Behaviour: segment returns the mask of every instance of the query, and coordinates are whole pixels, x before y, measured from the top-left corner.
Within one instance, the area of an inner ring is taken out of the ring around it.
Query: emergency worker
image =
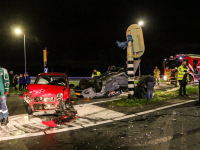
[[[167,67],[165,72],[167,81],[167,85],[170,85],[171,84],[171,80],[170,82],[171,78],[171,70],[167,69],[169,68]]]
[[[9,91],[9,76],[7,71],[4,67],[3,69],[0,65],[0,122],[2,126],[3,126],[7,125],[8,121],[8,112],[6,102],[6,97]]]
[[[189,81],[189,70],[186,65],[186,61],[183,61],[181,66],[178,67],[178,79],[180,86],[180,96],[188,96],[186,93],[186,86]],[[183,95],[182,93],[183,91]]]
[[[94,78],[96,76],[100,76],[102,74],[98,71],[96,70],[98,69],[93,69],[92,78]]]
[[[154,78],[155,78],[158,85],[159,85],[159,79],[160,71],[157,66],[155,66],[154,73]]]
[[[178,69],[179,68],[175,67],[175,81],[176,79],[175,87],[178,87],[179,86],[178,75]]]

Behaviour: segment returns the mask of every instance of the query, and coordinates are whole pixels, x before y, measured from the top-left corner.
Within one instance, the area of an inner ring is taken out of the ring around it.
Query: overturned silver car
[[[127,79],[128,77],[126,73],[126,69],[122,68],[115,68],[111,70],[110,70],[103,74],[92,79],[81,79],[79,83],[79,86],[76,86],[74,89],[76,96],[78,97],[87,98],[85,97],[94,98],[105,97],[109,97],[117,95],[120,95],[122,91],[128,88],[128,83]]]

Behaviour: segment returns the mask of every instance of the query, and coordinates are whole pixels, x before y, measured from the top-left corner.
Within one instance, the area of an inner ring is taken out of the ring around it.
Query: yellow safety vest
[[[183,80],[183,78],[186,70],[187,73],[189,73],[189,70],[188,68],[185,68],[181,65],[182,66],[178,67],[178,80]],[[189,74],[188,74],[187,78],[189,82]]]
[[[94,76],[100,76],[101,74],[98,70],[95,75],[93,71],[92,75],[92,79]]]

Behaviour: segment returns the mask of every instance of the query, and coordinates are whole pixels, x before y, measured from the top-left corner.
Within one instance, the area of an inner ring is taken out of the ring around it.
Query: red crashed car
[[[70,87],[69,87],[66,74],[62,73],[42,73],[37,76],[37,77],[34,83],[29,85],[28,88],[29,91],[24,94],[21,98],[23,99],[29,104],[27,109],[28,111],[29,116],[30,115],[35,111],[40,111],[57,110],[55,111],[63,110],[69,107],[70,101]]]

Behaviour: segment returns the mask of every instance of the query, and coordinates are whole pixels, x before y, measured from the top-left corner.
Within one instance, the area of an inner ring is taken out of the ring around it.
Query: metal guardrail
[[[87,79],[93,79],[90,77],[68,77],[69,80],[74,80]],[[31,82],[34,82],[36,78],[37,77],[31,76]],[[164,75],[160,75],[160,79],[164,79]],[[135,76],[136,81],[137,79],[137,78],[140,76]]]

